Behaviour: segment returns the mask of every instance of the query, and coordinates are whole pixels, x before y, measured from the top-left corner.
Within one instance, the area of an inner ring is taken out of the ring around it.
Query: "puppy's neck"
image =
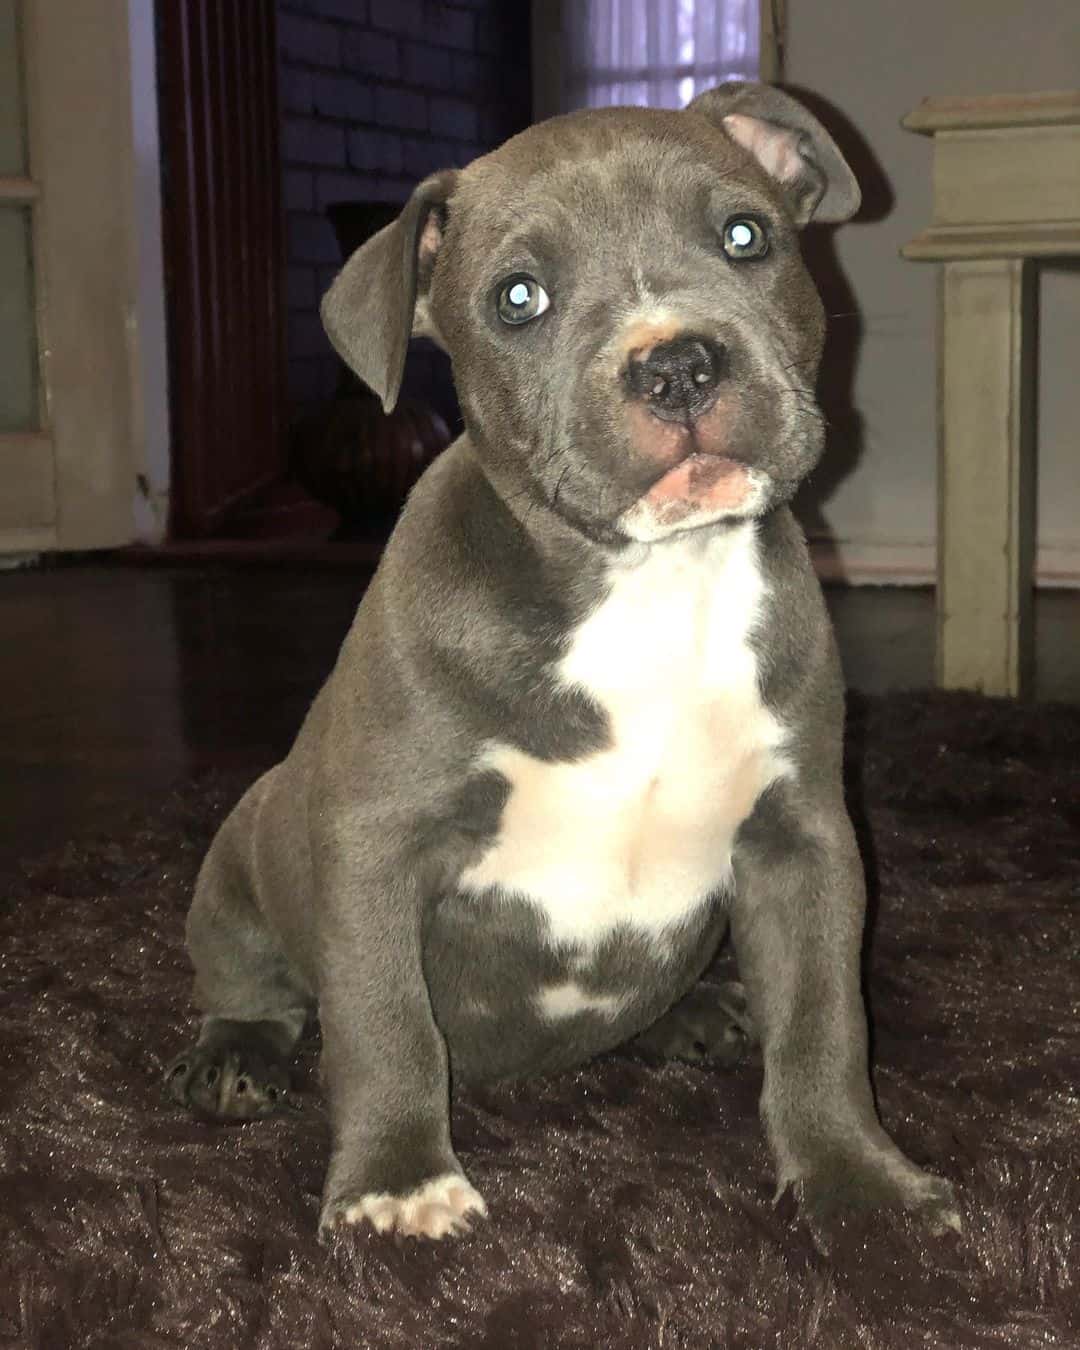
[[[508,526],[526,537],[532,550],[560,564],[560,570],[568,557],[588,555],[590,562],[603,567],[623,565],[633,567],[654,555],[704,553],[714,541],[743,534],[752,522],[746,517],[731,517],[645,541],[633,539],[614,522],[607,524],[577,516],[566,503],[552,503],[540,485],[517,466],[509,466],[484,446],[486,454],[477,449],[484,442],[467,427],[463,440],[474,467],[492,489],[493,507],[505,516]]]
[[[629,542],[621,533],[575,517],[563,504],[553,505],[540,485],[517,465],[509,465],[489,450],[475,433],[467,429],[464,439],[476,469],[490,485],[498,506],[514,529],[528,537],[529,543],[543,555],[559,560],[583,550],[602,558],[614,551],[619,553]]]

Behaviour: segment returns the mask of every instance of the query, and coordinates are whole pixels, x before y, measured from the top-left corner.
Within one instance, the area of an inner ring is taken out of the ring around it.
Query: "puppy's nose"
[[[687,335],[655,345],[642,360],[631,358],[624,372],[624,379],[633,396],[644,400],[652,413],[661,419],[687,421],[704,413],[715,400],[718,386],[725,374],[726,352],[722,345],[702,336]]]

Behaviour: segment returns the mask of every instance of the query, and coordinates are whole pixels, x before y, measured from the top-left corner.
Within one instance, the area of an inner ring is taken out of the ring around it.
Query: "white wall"
[[[845,438],[841,429],[834,468],[823,470],[824,500],[811,500],[804,517],[811,532],[822,524],[836,540],[843,569],[853,581],[924,579],[932,577],[934,561],[936,443],[935,382],[936,265],[902,261],[898,249],[928,224],[931,216],[931,142],[901,129],[900,118],[927,96],[1068,89],[1080,86],[1080,0],[789,0],[785,80],[823,96],[840,109],[864,138],[888,180],[895,201],[883,219],[844,226],[836,235],[836,256],[855,298],[864,328],[851,398],[862,419],[861,435]],[[1042,582],[1080,582],[1080,268],[1045,268],[1041,280],[1039,436],[1039,572]],[[854,458],[849,471],[836,483],[829,481]],[[843,297],[829,296],[832,309]]]

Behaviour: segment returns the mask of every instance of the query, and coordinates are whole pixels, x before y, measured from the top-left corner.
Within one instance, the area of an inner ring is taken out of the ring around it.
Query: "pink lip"
[[[644,500],[655,507],[679,501],[719,509],[738,506],[746,497],[750,489],[750,481],[745,464],[732,458],[695,451],[663,474],[650,488]]]
[[[650,498],[660,488],[664,496],[668,495],[668,484],[677,491],[689,489],[694,492],[706,489],[735,473],[745,472],[745,465],[736,459],[727,456],[715,455],[700,451],[694,451],[683,458],[671,468],[664,472],[654,483],[649,492]]]

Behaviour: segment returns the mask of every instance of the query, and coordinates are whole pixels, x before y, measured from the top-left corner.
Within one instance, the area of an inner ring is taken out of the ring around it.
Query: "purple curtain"
[[[564,6],[567,47],[566,85],[564,91],[565,109],[619,104],[681,108],[700,90],[725,80],[759,78],[759,0],[572,0]]]

